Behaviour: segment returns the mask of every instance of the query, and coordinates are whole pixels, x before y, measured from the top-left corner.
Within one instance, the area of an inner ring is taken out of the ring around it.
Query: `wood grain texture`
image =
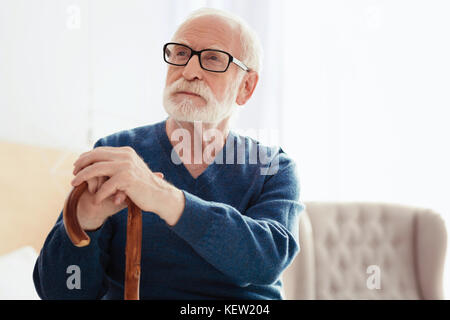
[[[128,209],[127,229],[126,248],[125,252],[126,258],[125,285],[124,300],[139,300],[140,273],[141,271],[140,265],[141,261],[142,229],[142,211],[127,197]]]
[[[79,200],[81,196],[86,190],[89,187],[86,181],[78,186],[73,188],[66,200],[63,211],[63,220],[66,232],[70,239],[73,244],[78,247],[83,247],[89,245],[90,241],[89,237],[86,233],[81,227],[78,220],[77,215],[77,205]]]

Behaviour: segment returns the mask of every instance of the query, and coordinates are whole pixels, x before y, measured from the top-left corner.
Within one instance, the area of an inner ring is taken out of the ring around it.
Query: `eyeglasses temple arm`
[[[243,63],[239,60],[233,57],[232,60],[233,64],[234,63],[243,69],[243,70],[248,72],[249,70],[249,68]]]

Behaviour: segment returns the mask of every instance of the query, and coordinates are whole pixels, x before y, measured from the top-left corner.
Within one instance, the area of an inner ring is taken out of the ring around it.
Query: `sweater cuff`
[[[188,242],[194,244],[203,239],[211,225],[211,217],[208,210],[209,206],[208,202],[182,189],[185,199],[185,205],[181,216],[175,225],[169,228],[179,236]]]
[[[88,246],[82,247],[78,247],[73,244],[69,237],[67,233],[63,222],[61,220],[60,231],[64,234],[63,238],[65,244],[70,246],[74,249],[81,250],[86,250],[91,247],[97,243],[105,224],[105,223],[98,229],[94,231],[85,231],[88,236],[89,236],[90,240],[90,242]]]

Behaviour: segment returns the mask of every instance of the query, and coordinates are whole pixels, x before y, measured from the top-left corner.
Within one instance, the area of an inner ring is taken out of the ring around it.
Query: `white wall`
[[[450,117],[450,18],[450,2],[446,1],[285,1],[285,75],[283,123],[284,147],[300,162],[303,199],[323,201],[372,201],[391,202],[430,208],[443,215],[450,226],[450,128],[448,124]],[[450,298],[450,265],[446,265],[446,293]]]
[[[68,143],[79,146],[85,142],[87,133],[88,89],[86,85],[88,74],[88,54],[86,50],[87,28],[82,28],[74,32],[66,27],[66,10],[68,1],[4,1],[0,1],[0,106],[1,110],[0,127],[0,138],[13,141],[60,146]],[[86,25],[84,15],[80,25]]]

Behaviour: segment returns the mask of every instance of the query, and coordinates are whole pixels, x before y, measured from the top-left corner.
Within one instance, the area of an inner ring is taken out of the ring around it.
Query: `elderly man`
[[[33,276],[37,291],[42,299],[123,299],[127,210],[125,199],[129,197],[143,212],[143,228],[140,291],[140,299],[283,299],[281,274],[299,251],[298,236],[298,217],[304,206],[299,199],[300,188],[295,163],[279,148],[265,146],[230,129],[230,119],[237,107],[245,104],[252,95],[258,81],[260,52],[256,36],[241,19],[217,10],[205,9],[194,13],[178,28],[171,41],[164,46],[164,59],[168,67],[163,103],[169,117],[161,122],[116,133],[98,140],[92,150],[82,154],[74,164],[73,187],[86,180],[89,186],[78,202],[77,212],[80,223],[92,240],[89,246],[80,248],[73,246],[65,231],[61,214],[48,236],[37,260]],[[79,279],[72,277],[77,270]],[[254,154],[261,156],[255,161]]]

